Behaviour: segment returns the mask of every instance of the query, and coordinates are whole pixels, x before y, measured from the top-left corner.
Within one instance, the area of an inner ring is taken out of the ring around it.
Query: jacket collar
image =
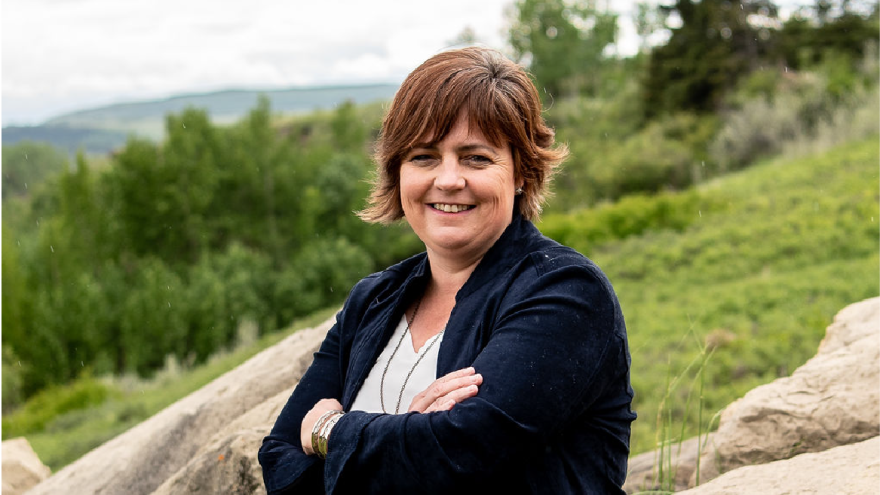
[[[486,253],[457,295],[456,300],[474,293],[487,283],[495,279],[516,263],[531,250],[530,241],[541,234],[533,224],[517,212],[514,212],[513,219],[499,238]],[[401,285],[395,288],[389,286],[390,292],[386,296],[395,297],[404,296],[401,302],[404,308],[408,306],[415,295],[422,293],[430,277],[429,261],[426,253],[424,252],[394,266],[393,270],[401,272],[403,279]]]

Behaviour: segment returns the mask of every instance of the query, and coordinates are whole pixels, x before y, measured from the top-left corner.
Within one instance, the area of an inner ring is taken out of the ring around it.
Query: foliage
[[[268,333],[315,309],[339,303],[355,280],[421,249],[411,233],[398,227],[384,228],[365,225],[351,212],[360,208],[369,188],[365,180],[370,164],[368,139],[379,122],[377,108],[343,104],[332,113],[318,113],[277,124],[265,99],[241,122],[224,128],[214,125],[205,111],[192,108],[166,118],[168,140],[160,144],[132,137],[108,166],[95,167],[84,155],[77,155],[75,167],[62,171],[24,197],[8,203],[16,217],[4,224],[3,290],[4,366],[16,363],[5,402],[7,408],[49,386],[75,380],[86,367],[99,374],[135,373],[146,377],[162,367],[169,355],[186,364],[200,363],[249,332]]]
[[[743,0],[731,1],[705,0],[697,2],[690,0],[677,0],[673,6],[666,8],[667,20],[672,15],[681,22],[678,27],[670,27],[671,35],[666,45],[657,47],[651,52],[643,86],[644,108],[647,116],[651,118],[671,112],[686,110],[704,113],[714,111],[720,104],[725,93],[733,88],[739,77],[749,73],[766,60],[773,32],[768,29],[756,27],[749,21],[750,15],[773,19],[776,15],[776,7],[768,0]]]
[[[2,149],[2,196],[4,203],[11,196],[25,195],[42,181],[51,176],[59,173],[67,168],[68,160],[67,155],[50,145],[34,141],[22,141],[13,145],[4,145]]]
[[[598,9],[593,2],[582,0],[571,1],[559,0],[518,0],[509,13],[509,41],[517,59],[528,60],[528,66],[548,100],[582,93],[595,96],[603,85],[602,68],[608,64],[604,56],[605,49],[615,41],[617,26],[617,15]]]
[[[779,72],[769,71],[753,75],[749,80],[763,79],[771,89],[755,94],[736,94],[731,98],[733,105],[722,117],[723,124],[709,146],[710,162],[716,174],[744,167],[763,157],[773,156],[783,151],[800,149],[819,152],[840,143],[873,135],[880,130],[876,109],[878,96],[876,71],[867,84],[860,83],[850,88],[845,95],[836,95],[828,75],[822,72],[791,74],[784,78],[778,77]],[[743,93],[759,85],[746,84]]]
[[[834,63],[852,66],[870,52],[868,41],[876,43],[880,35],[880,11],[875,0],[869,12],[859,11],[855,8],[861,2],[832,2],[822,0],[811,6],[802,7],[782,25],[776,51],[790,69],[807,69],[823,63]]]
[[[99,381],[86,374],[76,381],[65,387],[49,388],[42,391],[30,399],[25,407],[14,415],[4,415],[2,422],[3,439],[12,438],[42,431],[52,419],[71,411],[84,409],[101,403],[108,399],[112,393],[111,389]]]
[[[571,154],[554,184],[557,196],[552,205],[554,211],[562,211],[594,205],[602,201],[613,201],[630,194],[654,193],[665,190],[680,190],[709,177],[705,164],[707,160],[707,148],[717,129],[717,120],[710,116],[701,116],[691,113],[678,113],[663,117],[640,127],[640,108],[637,104],[636,86],[631,85],[613,98],[601,101],[586,99],[567,101],[550,112],[550,119],[557,127],[559,140],[568,142]]]
[[[679,232],[674,228],[644,228],[643,234],[597,244],[569,232],[570,245],[590,255],[607,273],[619,295],[626,318],[633,361],[632,378],[636,396],[635,408],[641,417],[634,425],[632,445],[634,453],[655,449],[656,417],[666,376],[681,376],[685,383],[696,376],[683,372],[704,347],[715,348],[705,372],[703,432],[710,416],[755,386],[789,374],[813,355],[833,315],[847,304],[877,295],[876,274],[880,266],[877,254],[878,219],[877,150],[875,138],[838,148],[819,157],[765,163],[740,174],[708,183],[693,193],[713,206],[706,209],[698,201],[696,217]],[[667,401],[672,419],[680,422],[685,415],[686,390],[682,389]],[[695,435],[698,427],[693,416],[685,422],[684,435]]]

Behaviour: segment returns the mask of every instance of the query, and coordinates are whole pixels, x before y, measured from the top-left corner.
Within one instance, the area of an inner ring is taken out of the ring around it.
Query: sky
[[[76,110],[121,102],[145,100],[227,89],[272,89],[333,84],[398,83],[423,60],[448,47],[466,27],[472,29],[481,44],[506,51],[505,12],[513,0],[252,0],[2,0],[2,68],[0,72],[2,125],[36,125],[52,117]],[[618,54],[635,54],[637,43],[632,26],[622,14]],[[617,0],[609,3],[621,14],[632,12],[635,0]]]

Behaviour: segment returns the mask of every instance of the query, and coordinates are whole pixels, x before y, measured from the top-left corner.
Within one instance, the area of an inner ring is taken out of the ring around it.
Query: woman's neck
[[[482,256],[472,260],[450,259],[441,256],[433,255],[429,250],[428,255],[430,266],[431,278],[429,290],[444,298],[449,297],[454,298],[458,291],[467,281],[481,260]]]
[[[417,304],[419,308],[416,319],[415,304],[407,312],[414,349],[419,350],[426,341],[444,329],[455,303],[455,298],[460,288],[464,285],[479,262],[479,260],[467,264],[459,263],[445,263],[442,258],[432,257],[429,251],[430,271],[430,279],[421,298]]]

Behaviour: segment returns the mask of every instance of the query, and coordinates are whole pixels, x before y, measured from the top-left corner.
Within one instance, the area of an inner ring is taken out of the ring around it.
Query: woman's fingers
[[[454,390],[448,394],[435,400],[424,412],[429,412],[449,410],[456,404],[468,398],[475,396],[478,391],[478,385],[468,385],[466,387]]]
[[[482,376],[476,373],[474,368],[470,367],[452,372],[436,380],[425,390],[415,396],[408,410],[418,412],[428,412],[451,409],[453,405],[477,394],[478,388],[482,383]]]

